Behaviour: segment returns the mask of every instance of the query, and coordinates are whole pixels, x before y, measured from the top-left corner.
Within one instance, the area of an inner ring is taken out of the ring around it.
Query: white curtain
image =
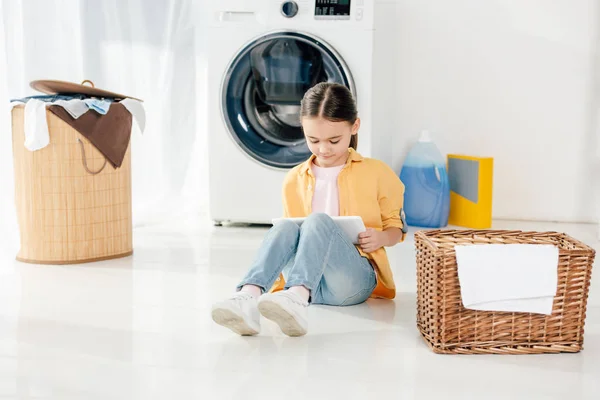
[[[78,82],[89,79],[98,87],[143,99],[147,118],[144,135],[135,128],[132,137],[133,219],[136,226],[189,214],[202,215],[207,203],[207,183],[205,161],[205,134],[203,113],[205,101],[203,89],[204,69],[202,23],[202,2],[186,0],[0,0],[0,129],[0,257],[7,253],[12,257],[18,247],[18,240],[13,193],[12,153],[9,99],[39,94],[29,87],[29,82],[38,79],[54,79]]]

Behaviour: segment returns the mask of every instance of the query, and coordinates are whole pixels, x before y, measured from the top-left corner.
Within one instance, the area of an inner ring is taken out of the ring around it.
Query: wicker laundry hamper
[[[46,111],[51,144],[40,150],[32,152],[25,148],[24,117],[24,105],[12,108],[12,127],[15,182],[15,198],[21,246],[17,257],[19,261],[42,264],[69,264],[96,261],[132,255],[131,159],[129,145],[121,167],[116,169],[106,163],[106,159],[85,137],[51,112]]]
[[[414,234],[417,251],[417,325],[424,339],[434,352],[446,354],[530,354],[567,352],[572,353],[582,351],[587,301],[595,250],[565,234],[553,232],[534,232],[479,230],[437,230],[427,232],[421,231]],[[551,315],[505,312],[488,312],[465,309],[462,303],[455,250],[455,245],[477,245],[481,244],[550,244],[559,247],[558,284]]]

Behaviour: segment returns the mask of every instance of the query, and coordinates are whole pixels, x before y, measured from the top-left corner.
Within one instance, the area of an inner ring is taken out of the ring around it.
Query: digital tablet
[[[354,244],[358,244],[358,235],[366,230],[366,229],[361,217],[357,216],[336,216],[331,218],[341,229],[352,242]],[[284,220],[288,220],[297,223],[300,227],[307,217],[300,217],[298,218],[276,218],[272,220],[273,225],[279,223]]]

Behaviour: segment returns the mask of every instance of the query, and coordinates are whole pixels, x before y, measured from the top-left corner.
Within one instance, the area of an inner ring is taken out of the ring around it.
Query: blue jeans
[[[251,268],[238,287],[238,291],[245,284],[257,285],[265,292],[269,290],[283,271],[286,279],[286,289],[295,286],[305,286],[311,293],[310,303],[337,306],[347,306],[361,303],[368,299],[377,284],[376,275],[368,259],[362,256],[351,242],[327,214],[311,214],[300,227],[292,221],[284,221],[275,225],[268,231]]]

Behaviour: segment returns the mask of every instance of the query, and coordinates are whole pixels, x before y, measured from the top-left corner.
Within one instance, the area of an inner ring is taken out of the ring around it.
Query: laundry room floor
[[[271,322],[263,320],[263,330],[258,337],[240,337],[211,322],[210,303],[229,294],[247,268],[267,228],[213,227],[204,220],[186,218],[134,229],[134,256],[124,259],[72,266],[39,266],[13,262],[14,255],[0,253],[0,399],[288,399],[511,399],[599,399],[600,385],[600,275],[596,270],[593,274],[588,307],[584,351],[577,354],[522,356],[454,356],[433,354],[419,336],[415,323],[416,287],[413,230],[407,240],[389,251],[399,292],[395,301],[371,300],[359,306],[344,308],[314,306],[309,308],[309,335],[299,338],[287,338]],[[563,231],[599,249],[596,225],[496,222],[495,228]]]

